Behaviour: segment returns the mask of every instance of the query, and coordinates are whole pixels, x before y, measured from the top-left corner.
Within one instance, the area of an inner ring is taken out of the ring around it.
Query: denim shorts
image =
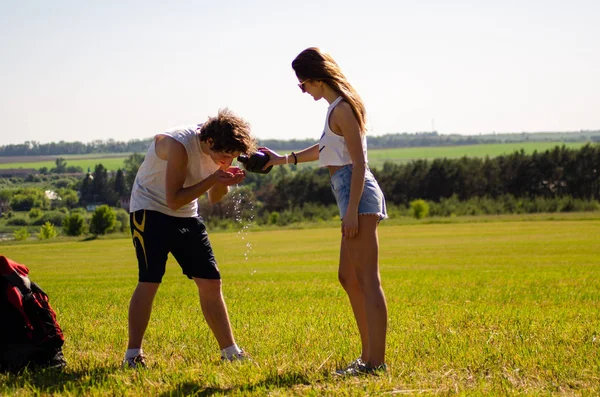
[[[358,214],[373,214],[378,215],[379,221],[388,218],[386,208],[385,198],[381,189],[370,170],[366,167],[363,192],[359,203]],[[348,208],[351,184],[352,170],[352,164],[348,164],[336,171],[331,177],[331,187],[340,211],[340,218],[343,219]]]

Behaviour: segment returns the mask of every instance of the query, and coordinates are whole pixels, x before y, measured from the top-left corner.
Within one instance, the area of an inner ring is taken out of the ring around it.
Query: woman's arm
[[[363,191],[365,178],[366,162],[363,147],[363,142],[358,122],[349,104],[345,102],[341,102],[333,111],[330,117],[331,124],[334,131],[344,136],[352,162],[352,174],[349,201],[347,212],[342,222],[342,232],[344,237],[351,238],[355,236],[358,232],[358,208]]]
[[[319,160],[319,144],[317,143],[307,148],[295,153],[298,163],[315,161]],[[289,162],[293,164],[294,160],[293,155],[289,154]]]
[[[319,159],[319,145],[318,143],[311,146],[300,151],[294,153],[296,156],[296,163],[315,161]],[[280,155],[272,150],[265,147],[260,147],[259,150],[268,154],[270,158],[264,168],[265,169],[272,165],[286,165],[286,160],[285,155]],[[290,153],[288,156],[288,164],[294,164],[295,160],[293,155]]]

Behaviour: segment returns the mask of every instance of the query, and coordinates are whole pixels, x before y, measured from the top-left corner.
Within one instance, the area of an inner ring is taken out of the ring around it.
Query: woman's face
[[[300,80],[298,85],[303,93],[307,93],[311,95],[315,101],[320,100],[323,96],[323,88],[322,90],[323,83],[315,80],[307,79],[305,80]]]

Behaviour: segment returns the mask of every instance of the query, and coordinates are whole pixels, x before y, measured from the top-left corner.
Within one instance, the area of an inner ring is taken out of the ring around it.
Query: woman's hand
[[[343,238],[353,238],[357,235],[359,230],[358,223],[358,215],[357,211],[347,211],[342,221],[341,229]]]
[[[243,170],[238,167],[228,167],[227,170],[218,169],[213,175],[216,179],[217,182],[222,184],[226,186],[229,186],[238,184],[245,179],[246,174],[244,170]]]
[[[262,152],[267,154],[269,156],[269,160],[262,169],[264,170],[270,166],[275,165],[280,165],[285,164],[285,156],[280,155],[274,151],[266,147],[259,147],[258,150]]]

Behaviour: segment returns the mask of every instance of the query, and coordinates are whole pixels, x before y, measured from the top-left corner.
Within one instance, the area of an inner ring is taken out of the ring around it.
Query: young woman
[[[296,153],[281,155],[267,148],[260,148],[270,155],[270,160],[265,166],[314,161],[318,160],[320,166],[328,168],[331,176],[332,187],[340,212],[342,234],[338,275],[340,282],[348,295],[359,330],[362,344],[361,356],[345,368],[335,372],[342,375],[353,375],[386,371],[385,352],[387,325],[387,309],[385,297],[380,282],[378,259],[378,241],[377,226],[380,221],[387,218],[385,200],[379,185],[367,166],[366,113],[364,105],[359,95],[349,83],[332,57],[317,48],[308,48],[300,53],[292,63],[301,91],[312,96],[315,101],[325,99],[329,104],[324,127],[319,143]]]

